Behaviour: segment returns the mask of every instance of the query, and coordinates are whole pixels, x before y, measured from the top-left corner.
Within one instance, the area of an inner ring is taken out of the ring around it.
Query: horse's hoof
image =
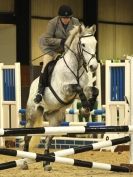
[[[46,165],[45,167],[44,165],[44,170],[47,171],[51,171],[52,169],[51,165]]]
[[[27,162],[25,160],[24,163],[19,167],[23,170],[28,170],[29,169],[28,166]]]

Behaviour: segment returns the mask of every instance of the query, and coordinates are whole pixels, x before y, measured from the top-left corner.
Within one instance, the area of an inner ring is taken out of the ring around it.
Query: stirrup
[[[42,94],[38,93],[37,92],[36,98],[34,100],[35,103],[37,104],[41,102],[42,100]]]

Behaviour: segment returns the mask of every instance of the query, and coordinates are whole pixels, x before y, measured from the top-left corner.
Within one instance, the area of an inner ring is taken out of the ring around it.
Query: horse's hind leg
[[[59,111],[56,111],[47,115],[45,115],[46,118],[49,122],[49,126],[53,127],[58,126],[60,125],[64,118],[64,111],[63,113],[60,109]],[[46,137],[45,142],[45,149],[44,154],[49,154],[49,150],[52,140],[54,136],[50,136],[50,135]],[[43,162],[44,170],[50,171],[52,168],[50,165],[50,162],[46,161]]]
[[[27,136],[27,134],[24,138],[24,146],[23,150],[28,152],[29,150],[29,143],[31,139],[31,136]],[[24,161],[23,166],[22,164],[21,169],[26,170],[28,170],[28,166],[27,161]]]
[[[45,149],[44,154],[49,154],[49,148],[51,144],[51,142],[54,136],[47,136],[45,139]],[[44,170],[49,171],[53,170],[52,169],[51,165],[50,167],[50,162],[48,161],[43,161],[43,164]]]
[[[27,136],[27,134],[24,138],[24,143],[25,141],[24,145],[24,149],[23,150],[28,152],[29,150],[29,143],[31,139],[31,136]]]
[[[29,150],[29,143],[31,139],[31,136],[27,136],[27,134],[24,138],[24,146],[23,150],[28,152]],[[25,161],[21,167],[21,169],[26,170],[28,169],[28,165],[26,161]],[[30,121],[32,120],[28,120],[27,126],[25,127],[32,127],[33,125],[34,124]]]
[[[27,136],[27,134],[24,138],[24,149],[23,150],[28,152],[29,150],[29,143],[31,139],[31,136]],[[28,119],[26,124],[26,128],[32,128],[34,124],[34,121],[32,119]]]

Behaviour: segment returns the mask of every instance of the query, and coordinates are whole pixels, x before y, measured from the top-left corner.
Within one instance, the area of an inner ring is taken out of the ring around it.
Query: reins
[[[65,47],[67,47],[67,49],[71,51],[75,56],[75,57],[77,60],[78,63],[77,76],[67,63],[64,56],[63,55],[63,59],[68,69],[69,69],[76,79],[79,85],[79,81],[82,76],[84,73],[84,71],[79,75],[80,68],[82,68],[82,65],[87,73],[88,72],[87,67],[92,59],[97,55],[95,54],[93,54],[89,52],[84,49],[81,48],[81,38],[94,36],[91,34],[90,35],[82,36],[79,38],[79,41],[77,45],[77,49],[78,53],[75,53],[69,46],[65,44]],[[87,64],[84,58],[83,52],[85,52],[89,54],[90,56],[91,54],[91,57],[89,61],[88,62]],[[82,59],[83,63],[80,67],[80,61]]]

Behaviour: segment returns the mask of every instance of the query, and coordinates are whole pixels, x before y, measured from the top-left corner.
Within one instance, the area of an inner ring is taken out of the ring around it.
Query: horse
[[[90,27],[86,27],[82,24],[83,25],[76,26],[71,30],[69,35],[65,43],[65,52],[61,55],[53,69],[49,82],[49,86],[45,88],[45,92],[44,93],[42,102],[38,104],[34,103],[34,99],[37,92],[39,78],[36,78],[31,84],[29,95],[27,103],[26,114],[27,123],[26,127],[36,127],[42,125],[42,120],[44,119],[48,121],[50,126],[59,126],[64,119],[65,113],[66,108],[70,106],[73,102],[77,94],[81,100],[83,108],[89,112],[91,104],[88,100],[91,99],[95,102],[97,95],[97,89],[92,87],[88,86],[89,81],[88,78],[88,72],[95,72],[98,65],[98,61],[96,57],[96,46],[97,42],[94,35],[96,30],[96,26],[94,25]],[[45,147],[44,154],[48,154],[51,141],[54,136],[50,135],[46,136],[45,143]],[[24,140],[24,151],[29,151],[29,144],[31,137],[25,135]],[[43,162],[44,170],[51,170],[50,162]],[[29,168],[26,163],[23,168]]]

